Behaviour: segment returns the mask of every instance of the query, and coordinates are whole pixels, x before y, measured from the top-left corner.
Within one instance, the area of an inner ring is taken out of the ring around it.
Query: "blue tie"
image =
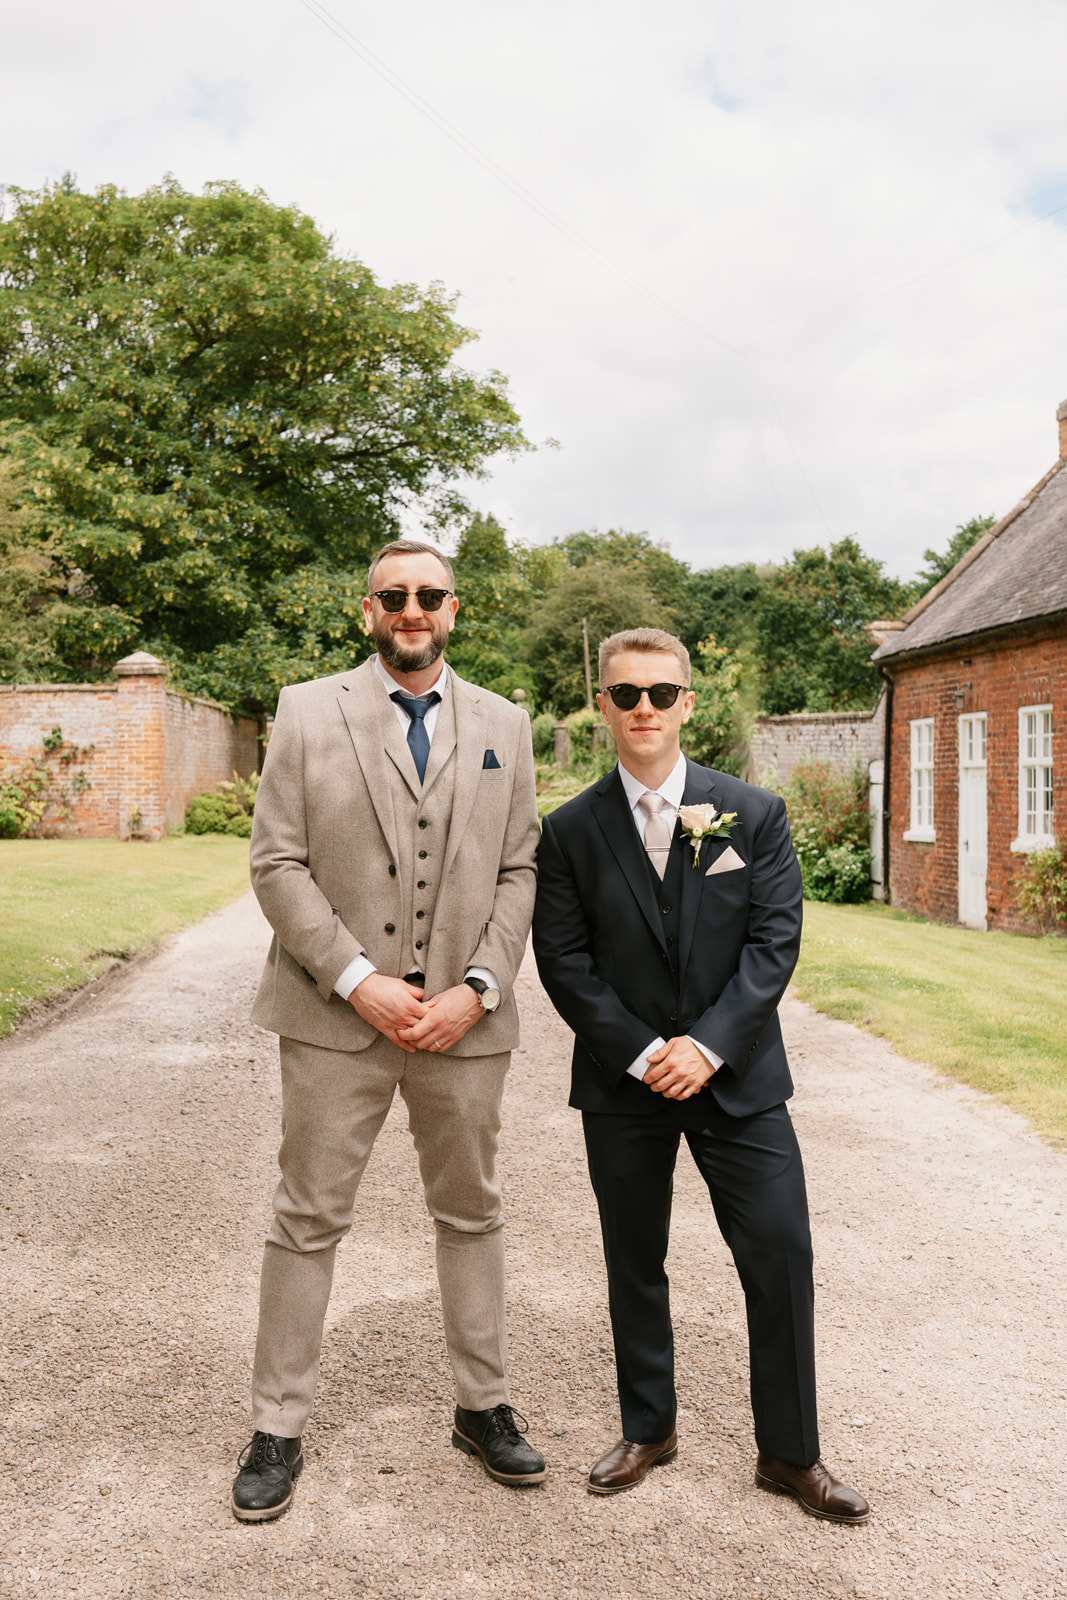
[[[430,742],[424,720],[429,709],[442,698],[435,689],[419,699],[396,692],[389,697],[406,712],[409,718],[407,740],[421,784],[424,778],[430,750]]]

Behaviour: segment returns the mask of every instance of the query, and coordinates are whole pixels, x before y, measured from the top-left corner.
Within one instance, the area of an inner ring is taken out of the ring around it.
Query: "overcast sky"
[[[470,496],[524,540],[544,541],[580,527],[644,529],[696,566],[775,558],[853,533],[898,576],[912,576],[926,546],[944,547],[957,522],[1009,509],[1057,458],[1056,404],[1067,396],[1067,8],[1060,0],[698,0],[539,0],[538,5],[485,0],[410,0],[396,7],[313,0],[42,0],[5,13],[0,68],[0,182],[33,189],[71,169],[84,189],[109,181],[137,193],[171,172],[188,188],[226,177],[298,206],[384,281],[441,282],[460,295],[458,318],[479,333],[465,364],[504,371],[529,437],[561,445],[495,468]]]

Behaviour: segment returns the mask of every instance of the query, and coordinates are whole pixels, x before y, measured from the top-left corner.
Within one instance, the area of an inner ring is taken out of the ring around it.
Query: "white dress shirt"
[[[389,695],[398,694],[410,698],[419,698],[435,690],[441,698],[430,707],[422,721],[431,745],[441,705],[446,694],[450,692],[449,670],[442,659],[438,679],[417,697],[391,677],[382,664],[380,657],[376,655],[374,659],[375,668]],[[334,989],[346,1001],[362,981],[378,969],[364,954],[353,959],[335,982]],[[470,968],[465,976],[479,978],[494,990],[500,987],[491,973],[484,969]],[[406,711],[394,701],[394,710],[406,741],[411,719]]]
[[[676,814],[682,803],[686,776],[686,757],[680,754],[677,765],[657,790],[651,790],[619,762],[618,771],[631,811],[635,827],[644,849],[644,825],[637,815],[638,803],[647,792],[657,793]],[[666,1041],[658,1036],[627,1069],[629,1074],[642,1081],[648,1069],[648,1056],[663,1046]],[[715,1071],[723,1065],[723,1059],[691,1036],[687,1036]]]

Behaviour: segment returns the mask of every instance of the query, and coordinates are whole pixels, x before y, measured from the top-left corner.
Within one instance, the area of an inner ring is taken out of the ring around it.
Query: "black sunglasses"
[[[374,598],[378,599],[386,613],[399,614],[404,610],[410,593],[414,593],[419,608],[425,612],[435,612],[440,609],[445,598],[453,594],[452,590],[436,588],[421,588],[416,591],[409,591],[398,589],[390,589],[373,592]]]
[[[679,694],[688,692],[685,686],[668,683],[660,683],[650,686],[637,686],[626,682],[606,687],[604,692],[609,695],[620,710],[631,711],[637,707],[643,694],[647,693],[650,704],[654,709],[665,710],[673,707]]]

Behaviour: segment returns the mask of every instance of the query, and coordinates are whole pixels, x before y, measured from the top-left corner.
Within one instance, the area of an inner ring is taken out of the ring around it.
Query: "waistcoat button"
[[[395,925],[391,923],[386,923],[384,930],[387,934],[393,934],[395,931]]]
[[[425,911],[420,909],[416,913],[416,920],[422,920],[425,916]]]
[[[390,876],[395,877],[397,873],[396,865],[390,864],[388,870]]]
[[[419,859],[427,859],[428,852],[424,850],[419,850],[418,855]]]
[[[420,819],[418,825],[420,829],[425,829],[429,824],[426,819]]]
[[[415,943],[415,949],[423,949],[423,941],[417,940]]]

